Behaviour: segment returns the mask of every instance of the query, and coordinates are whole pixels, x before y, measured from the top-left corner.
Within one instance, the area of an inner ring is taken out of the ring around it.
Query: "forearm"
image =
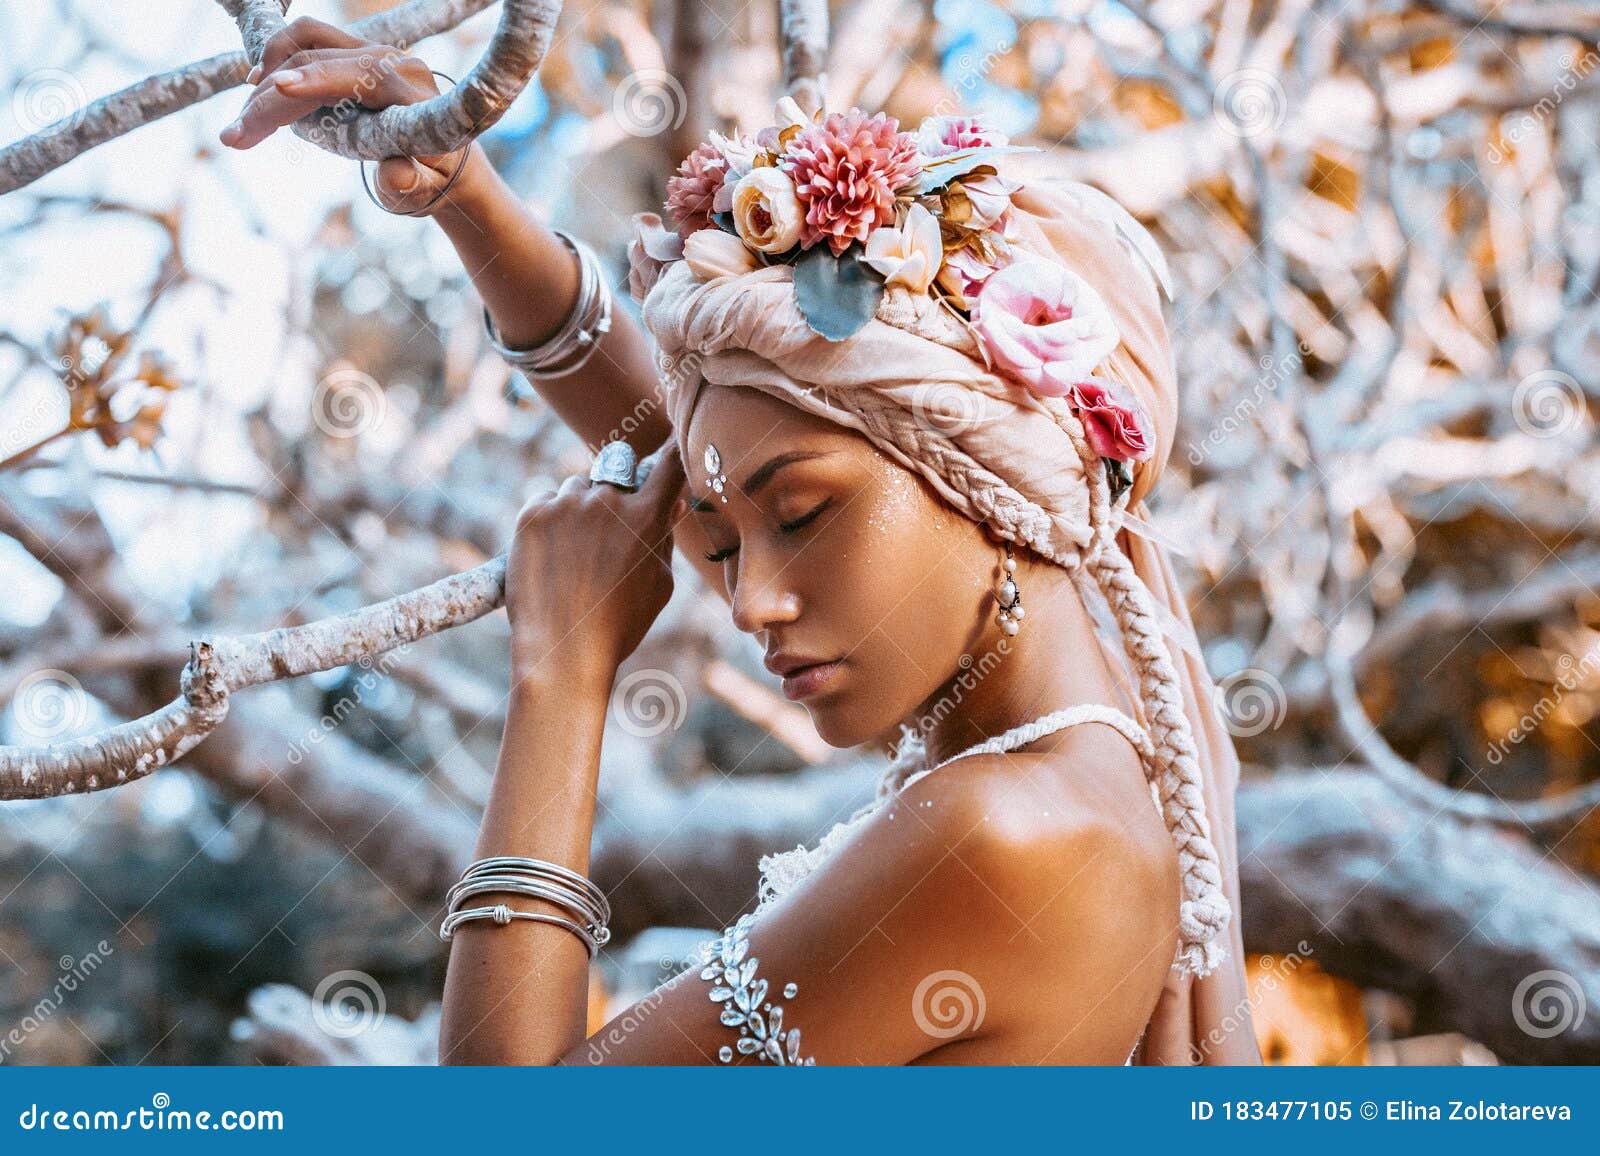
[[[503,343],[514,349],[531,348],[552,336],[563,325],[577,300],[579,279],[576,260],[562,241],[533,215],[498,175],[480,146],[474,143],[468,166],[448,200],[433,216],[451,241],[493,319]],[[574,373],[532,384],[569,427],[591,447],[621,436],[643,455],[662,443],[671,431],[657,398],[657,377],[648,339],[625,309],[616,308],[612,326],[589,361]]]
[[[586,945],[571,931],[552,924],[520,920],[501,927],[487,920],[464,923],[453,935],[445,985],[440,1040],[441,1064],[551,1064],[586,1038],[589,961]],[[549,860],[588,874],[600,749],[610,680],[600,671],[581,677],[563,669],[561,677],[515,677],[499,759],[475,857],[515,855]],[[569,916],[561,908],[536,898],[479,896],[485,904],[504,900],[516,909]]]

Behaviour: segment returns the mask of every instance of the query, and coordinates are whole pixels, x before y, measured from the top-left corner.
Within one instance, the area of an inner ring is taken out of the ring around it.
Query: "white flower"
[[[926,293],[939,271],[943,258],[943,246],[939,224],[933,214],[920,204],[912,204],[902,228],[885,226],[875,229],[868,238],[863,260],[884,276],[887,284],[901,284],[914,293]]]
[[[792,96],[785,95],[775,104],[779,119],[776,126],[781,129],[793,126],[809,126],[813,121],[801,108]]]
[[[683,243],[683,258],[697,277],[705,280],[749,272],[760,267],[759,258],[747,248],[740,239],[718,228],[707,228],[692,233]]]
[[[732,211],[735,228],[746,244],[759,251],[774,254],[786,252],[798,243],[805,215],[790,177],[780,169],[764,167],[752,171],[738,182],[733,191]]]

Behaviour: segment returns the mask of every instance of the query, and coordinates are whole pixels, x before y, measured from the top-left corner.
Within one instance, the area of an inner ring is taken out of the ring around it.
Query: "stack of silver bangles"
[[[448,913],[440,928],[440,938],[447,941],[461,924],[475,920],[490,920],[502,927],[516,920],[543,922],[566,928],[583,940],[592,960],[612,936],[607,925],[612,913],[605,895],[591,880],[569,868],[545,860],[502,855],[473,862],[446,895]],[[572,919],[547,913],[516,911],[504,903],[464,909],[463,901],[488,893],[528,896],[547,900],[573,915]]]
[[[611,326],[613,298],[597,256],[589,246],[558,229],[554,231],[578,258],[580,274],[579,291],[572,310],[562,327],[546,341],[530,349],[512,349],[502,343],[486,305],[483,311],[485,331],[492,348],[512,366],[531,379],[550,379],[570,374],[585,365]]]

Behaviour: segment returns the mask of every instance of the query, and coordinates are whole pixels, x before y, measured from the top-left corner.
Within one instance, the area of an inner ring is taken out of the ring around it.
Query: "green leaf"
[[[1043,151],[1037,147],[1027,146],[990,146],[973,148],[933,159],[927,163],[921,176],[912,189],[917,194],[923,194],[943,188],[952,180],[986,164],[992,164],[996,157],[1001,155]]]
[[[795,263],[793,278],[796,303],[811,329],[830,341],[841,341],[853,335],[874,316],[884,291],[882,282],[874,279],[852,254],[836,258],[824,241],[802,254]]]

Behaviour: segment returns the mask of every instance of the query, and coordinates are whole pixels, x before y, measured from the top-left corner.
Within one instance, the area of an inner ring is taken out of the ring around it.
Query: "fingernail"
[[[291,85],[299,82],[304,79],[303,74],[300,70],[294,69],[290,69],[275,74],[274,81],[279,86]]]
[[[396,189],[401,192],[407,192],[413,189],[417,184],[419,176],[418,170],[415,162],[411,162],[404,173],[395,181]]]
[[[254,84],[258,82],[262,74],[262,67],[259,63],[253,66],[246,79],[246,83]]]
[[[231,144],[233,139],[237,137],[242,128],[241,120],[236,120],[225,127],[219,134],[219,139],[226,144]]]

